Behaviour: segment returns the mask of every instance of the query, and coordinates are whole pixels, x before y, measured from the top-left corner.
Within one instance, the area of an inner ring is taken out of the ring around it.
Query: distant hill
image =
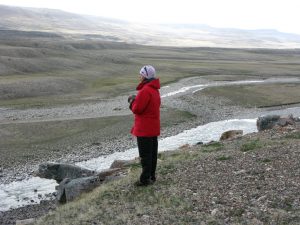
[[[214,28],[206,25],[190,24],[139,24],[113,19],[83,15],[65,12],[60,10],[32,8],[15,7],[0,5],[0,37],[3,30],[10,30],[44,32],[53,33],[67,38],[82,39],[91,39],[117,41],[146,45],[170,46],[227,47],[260,48],[300,48],[300,35],[284,33],[274,30],[248,30],[225,28]]]

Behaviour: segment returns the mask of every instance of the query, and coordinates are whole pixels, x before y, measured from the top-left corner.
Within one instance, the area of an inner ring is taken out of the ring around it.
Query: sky
[[[146,0],[53,0],[0,0],[0,4],[18,6],[59,9],[70,12],[125,20],[133,22],[154,23],[206,24],[215,27],[237,28],[246,29],[276,29],[282,32],[295,33],[300,34],[300,26],[298,21],[300,21],[300,0]]]

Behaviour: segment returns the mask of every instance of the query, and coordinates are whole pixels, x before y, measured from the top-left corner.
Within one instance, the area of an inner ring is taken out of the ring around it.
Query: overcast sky
[[[0,4],[9,5],[47,8],[60,9],[71,12],[121,19],[134,22],[161,23],[182,23],[205,24],[216,27],[226,27],[248,29],[276,29],[280,31],[300,34],[300,0],[146,0],[58,0],[0,0]]]

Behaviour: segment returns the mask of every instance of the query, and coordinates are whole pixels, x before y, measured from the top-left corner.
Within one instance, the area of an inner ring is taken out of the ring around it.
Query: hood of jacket
[[[146,80],[142,82],[137,86],[136,90],[140,90],[145,86],[151,87],[155,89],[160,89],[160,82],[159,78],[155,78],[157,79]]]

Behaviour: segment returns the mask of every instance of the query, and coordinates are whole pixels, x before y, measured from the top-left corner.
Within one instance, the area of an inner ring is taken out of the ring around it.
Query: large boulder
[[[52,179],[56,180],[59,183],[66,178],[69,178],[70,180],[78,178],[87,177],[94,175],[95,175],[95,171],[90,170],[82,168],[78,166],[68,164],[52,163],[44,163],[40,165],[39,166],[38,171],[35,172],[35,175],[41,177],[41,178]]]
[[[110,169],[117,168],[123,168],[128,167],[137,163],[139,163],[139,158],[134,158],[136,159],[128,160],[116,160],[111,164]]]
[[[278,127],[282,127],[290,125],[295,125],[295,121],[297,121],[297,119],[292,116],[294,115],[290,115],[286,117],[282,117],[278,115],[266,115],[268,116],[263,116],[258,118],[257,123],[257,127],[258,131],[269,130],[267,129],[272,129],[277,126]]]
[[[93,176],[87,177],[78,178],[74,179],[66,178],[56,187],[57,193],[57,198],[58,202],[63,203],[65,203],[73,200],[79,196],[80,194],[91,191],[95,188],[102,184],[105,181],[113,176],[118,176],[118,171],[119,173],[120,169],[109,169],[104,171],[103,171]]]
[[[99,179],[99,177],[95,176],[92,176],[88,177],[78,178],[71,180],[70,178],[66,178],[56,187],[57,193],[57,198],[58,202],[63,203],[65,203],[73,200],[81,194],[81,193],[90,191],[94,189],[96,187],[100,185],[103,180]]]
[[[38,171],[36,171],[35,175],[44,178],[50,179],[54,179],[60,184],[56,186],[57,194],[57,198],[58,202],[63,203],[71,201],[77,197],[82,193],[90,191],[105,181],[113,180],[120,175],[117,173],[123,169],[116,168],[105,170],[101,172],[98,172],[82,168],[78,166],[68,164],[52,163],[45,163],[40,165]]]
[[[243,130],[230,130],[228,131],[227,131],[223,133],[222,134],[220,138],[220,141],[227,140],[231,140],[242,136],[243,134]]]

